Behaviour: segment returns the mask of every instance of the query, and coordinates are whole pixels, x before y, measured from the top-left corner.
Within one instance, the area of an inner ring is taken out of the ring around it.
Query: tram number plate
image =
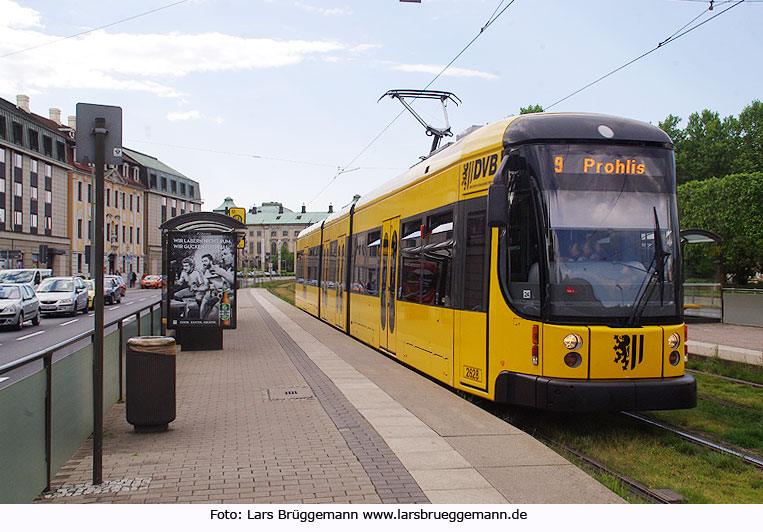
[[[474,381],[478,382],[482,382],[482,374],[481,369],[473,367],[467,366],[463,366],[463,378]]]

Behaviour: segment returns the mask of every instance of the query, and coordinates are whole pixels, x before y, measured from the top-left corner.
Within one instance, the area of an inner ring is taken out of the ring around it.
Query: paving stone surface
[[[419,488],[384,442],[327,379],[257,303],[242,291],[237,330],[225,332],[225,350],[177,352],[177,417],[166,432],[139,435],[125,420],[125,404],[117,404],[104,418],[103,485],[92,486],[92,440],[87,441],[53,479],[51,492],[36,501],[43,503],[127,502],[132,503],[316,503],[428,502]],[[260,334],[265,328],[273,334]]]

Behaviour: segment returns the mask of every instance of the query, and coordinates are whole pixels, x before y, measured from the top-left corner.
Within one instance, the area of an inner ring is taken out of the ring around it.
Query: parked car
[[[95,285],[95,280],[91,279],[83,279],[88,292],[88,309],[94,309]]]
[[[34,325],[40,325],[40,303],[31,285],[27,284],[22,284],[2,283],[0,286],[0,326],[11,326],[21,330],[25,321],[31,320]]]
[[[104,277],[104,304],[112,304],[121,302],[121,289],[117,280],[113,278]],[[95,287],[95,280],[89,279],[85,279],[84,281],[88,291],[88,309],[94,309]]]
[[[119,275],[107,275],[103,277],[105,278],[103,279],[113,279],[119,284],[121,296],[125,297],[126,293],[126,284],[123,278]]]
[[[121,302],[122,294],[122,288],[116,278],[109,277],[104,279],[104,304],[112,304]]]
[[[10,269],[0,271],[0,283],[26,284],[30,284],[35,288],[46,278],[52,275],[52,269],[45,269],[31,268],[29,269]]]
[[[161,288],[162,284],[162,277],[159,275],[146,275],[142,278],[141,283],[141,288]]]
[[[40,302],[40,309],[42,316],[59,313],[66,313],[74,316],[79,310],[87,314],[88,304],[88,292],[84,282],[80,277],[49,277],[43,281],[37,289],[37,296]]]

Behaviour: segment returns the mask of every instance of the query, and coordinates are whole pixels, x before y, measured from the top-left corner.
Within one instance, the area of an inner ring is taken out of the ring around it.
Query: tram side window
[[[318,275],[320,255],[320,246],[315,246],[308,249],[308,265],[307,284],[313,286],[318,286]]]
[[[429,305],[451,307],[452,268],[454,247],[453,216],[452,211],[448,211],[426,217],[426,224],[422,226],[422,219],[411,220],[403,224],[400,254],[400,271],[399,296],[401,300]],[[423,228],[424,232],[423,238],[421,232]]]
[[[381,240],[381,229],[356,234],[353,246],[354,252],[354,262],[352,272],[351,290],[352,292],[375,296],[379,296],[379,288],[378,283],[379,279],[380,256],[379,252]]]
[[[338,252],[338,241],[331,241],[329,244],[329,254],[327,267],[328,269],[326,277],[328,284],[328,288],[336,289],[336,271]]]
[[[304,254],[304,250],[298,250],[296,257],[296,266],[295,271],[297,284],[304,284],[305,282],[304,276],[305,274],[304,270],[305,266]]]
[[[509,196],[509,222],[507,230],[508,263],[509,295],[514,305],[520,312],[534,316],[540,316],[540,249],[538,238],[537,219],[529,184],[529,178],[524,177],[521,181],[516,191]]]
[[[466,213],[465,271],[464,286],[464,309],[472,311],[485,311],[485,269],[486,237],[487,226],[486,221],[486,210],[484,209]]]
[[[422,241],[421,234],[422,220],[421,218],[403,222],[399,248],[400,264],[399,268],[398,295],[398,301],[414,302],[418,303],[422,302],[421,291],[420,260]]]

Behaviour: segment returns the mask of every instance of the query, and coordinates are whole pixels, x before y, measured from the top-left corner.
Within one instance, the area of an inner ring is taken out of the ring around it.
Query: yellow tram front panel
[[[663,377],[678,377],[685,374],[685,324],[677,324],[679,325],[662,326],[663,334],[663,347],[664,351],[663,362]],[[670,353],[674,351],[678,352],[678,362],[675,366],[670,363]],[[670,338],[674,333],[679,340],[679,344],[672,348],[669,344]]]
[[[637,328],[613,328],[605,326],[590,326],[590,339],[590,379],[623,379],[656,378],[662,377],[663,363],[663,328],[658,326],[649,326]]]
[[[543,357],[542,376],[569,379],[587,379],[589,370],[589,351],[590,341],[588,328],[584,326],[566,326],[541,324],[543,341]],[[581,341],[579,346],[569,350],[565,345],[564,340],[571,335],[577,335]],[[571,365],[565,364],[565,357],[571,354]],[[579,358],[574,355],[576,352]]]

